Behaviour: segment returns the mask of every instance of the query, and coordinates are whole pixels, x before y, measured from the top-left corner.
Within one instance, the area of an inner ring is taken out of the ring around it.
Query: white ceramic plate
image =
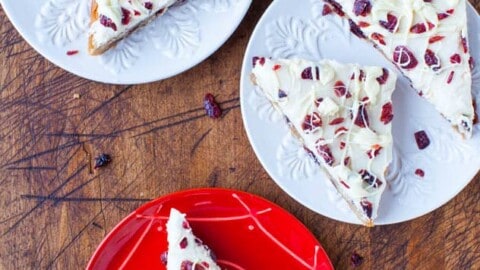
[[[368,43],[359,39],[350,33],[348,23],[335,15],[321,16],[324,1],[314,0],[276,0],[270,6],[258,24],[252,36],[245,55],[242,72],[240,98],[245,127],[250,141],[261,163],[277,184],[288,194],[307,207],[327,217],[350,223],[359,223],[326,177],[306,153],[296,140],[292,138],[282,117],[250,82],[249,77],[252,65],[252,57],[260,55],[278,58],[302,57],[313,60],[326,58],[335,59],[342,62],[355,62],[365,65],[380,65],[396,70],[394,66],[390,63]],[[439,207],[451,199],[465,187],[480,169],[480,125],[476,125],[472,139],[464,141],[434,109],[431,105],[417,95],[404,77],[400,76],[393,98],[395,117],[393,121],[394,151],[394,159],[389,169],[388,186],[383,196],[376,224],[390,224],[409,220],[425,214]],[[480,104],[480,17],[469,4],[468,9],[469,36],[472,55],[477,63],[473,76],[474,84],[473,88],[476,104]],[[413,134],[420,130],[425,130],[431,141],[430,146],[424,150],[418,150]],[[417,168],[424,170],[425,174],[423,178],[414,174]]]
[[[90,10],[90,0],[48,0],[40,1],[18,0],[0,0],[3,8],[15,27],[30,45],[47,59],[62,68],[79,76],[100,82],[120,84],[132,84],[149,82],[167,78],[180,73],[194,66],[209,56],[221,46],[235,30],[243,18],[251,4],[251,0],[188,0],[184,4],[171,8],[167,13],[133,34],[103,55],[94,57],[87,54],[87,38]],[[67,51],[79,50],[77,55],[68,56]]]

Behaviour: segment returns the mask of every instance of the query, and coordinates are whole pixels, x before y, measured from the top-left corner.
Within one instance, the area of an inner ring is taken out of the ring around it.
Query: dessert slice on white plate
[[[255,57],[252,80],[279,111],[285,116],[293,134],[301,141],[308,152],[328,173],[330,180],[365,226],[372,226],[379,207],[381,196],[386,186],[385,174],[392,157],[392,144],[391,123],[393,116],[391,97],[396,81],[396,75],[387,69],[379,67],[363,67],[353,64],[342,64],[329,60],[314,62],[296,59],[292,60],[281,59],[273,60],[262,57]]]
[[[90,54],[95,55],[101,54],[116,44],[120,40],[127,36],[138,28],[145,25],[158,16],[162,14],[178,0],[92,0],[90,19],[90,26],[88,44],[88,50]]]
[[[174,208],[171,208],[170,215],[166,225],[167,231],[168,250],[166,260],[167,270],[200,269],[200,270],[215,269],[221,270],[212,257],[211,250],[205,245],[202,242],[199,238],[194,235],[190,226],[183,213]]]
[[[441,113],[464,138],[470,138],[475,114],[472,102],[471,85],[472,85],[471,72],[473,68],[473,60],[469,52],[467,28],[466,0],[323,0],[333,6],[334,11],[348,19],[353,33],[374,43],[376,48],[382,52],[386,58],[395,64],[398,68],[411,82],[412,87]]]

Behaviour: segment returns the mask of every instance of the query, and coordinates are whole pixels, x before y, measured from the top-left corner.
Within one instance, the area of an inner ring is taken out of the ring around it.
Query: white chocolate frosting
[[[142,22],[162,10],[167,8],[176,2],[176,0],[95,0],[98,6],[97,9],[98,19],[91,24],[90,29],[90,34],[93,35],[93,45],[97,48],[106,44],[110,41],[118,37],[123,35],[133,29]],[[103,15],[105,19],[111,20],[112,25],[106,26],[100,22]],[[126,14],[129,19],[124,19]]]
[[[185,214],[183,214],[173,207],[170,212],[169,220],[166,225],[167,231],[167,238],[169,247],[167,257],[167,270],[192,269],[196,269],[194,265],[204,266],[200,269],[211,269],[220,270],[220,268],[212,258],[210,249],[206,246],[193,234],[188,222],[185,218]],[[182,264],[190,264],[190,267],[181,268]]]
[[[399,68],[401,72],[409,78],[413,87],[422,96],[434,105],[437,110],[466,138],[471,137],[474,115],[471,91],[471,71],[470,64],[472,60],[469,52],[467,31],[466,0],[434,0],[430,1],[418,0],[335,0],[346,14],[359,28],[368,39],[373,42],[382,53]],[[356,1],[360,2],[369,3],[370,7],[363,12],[358,12],[358,2],[355,8]],[[400,57],[394,58],[395,51],[404,58]],[[390,21],[391,30],[385,26]],[[411,56],[406,52],[411,51]]]
[[[362,217],[363,221],[367,223],[375,218],[382,193],[386,185],[384,174],[392,158],[392,145],[391,122],[393,115],[391,97],[395,87],[396,77],[395,73],[379,67],[362,67],[352,64],[341,64],[335,61],[325,60],[314,62],[296,59],[292,60],[272,60],[261,57],[256,59],[252,73],[254,81],[276,108],[284,114],[304,145],[328,172],[334,184],[340,192]],[[362,205],[371,204],[370,213]]]

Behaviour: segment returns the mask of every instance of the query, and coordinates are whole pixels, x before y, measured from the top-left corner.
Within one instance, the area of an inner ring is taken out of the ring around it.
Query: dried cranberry
[[[332,6],[335,13],[337,13],[340,17],[344,16],[344,13],[340,4],[337,2],[333,0],[324,0],[324,1]]]
[[[301,78],[307,80],[319,80],[320,78],[320,74],[319,67],[315,67],[315,79],[313,76],[312,71],[312,67],[308,67],[304,69],[301,74]]]
[[[179,244],[181,249],[185,249],[188,245],[188,241],[186,237],[184,237],[180,242]]]
[[[257,63],[258,62],[262,67],[265,63],[265,58],[263,57],[254,56],[252,59],[252,66],[255,67]]]
[[[459,54],[455,54],[450,57],[450,62],[453,64],[457,63],[461,63],[461,58]]]
[[[69,56],[71,56],[79,53],[79,51],[78,50],[70,50],[65,53]]]
[[[429,39],[429,43],[432,44],[436,42],[444,39],[444,36],[434,36],[430,38]]]
[[[382,185],[382,182],[375,176],[371,174],[366,170],[361,169],[359,173],[360,174],[363,181],[367,183],[367,184],[376,188]]]
[[[448,14],[446,13],[438,13],[437,16],[438,20],[443,20],[451,15]]]
[[[311,132],[317,128],[318,127],[322,126],[322,120],[320,115],[316,112],[314,112],[314,113],[306,115],[302,124],[302,129],[306,132]]]
[[[324,16],[329,14],[332,13],[332,9],[330,5],[326,4],[323,6],[322,15]]]
[[[334,162],[334,158],[330,149],[328,145],[324,144],[322,145],[317,145],[316,148],[317,152],[324,160],[327,165],[332,166]]]
[[[423,130],[422,130],[414,133],[414,135],[417,145],[420,150],[422,150],[429,146],[430,142],[429,138],[425,131]]]
[[[162,253],[160,257],[161,262],[165,265],[167,265],[168,251],[166,251]]]
[[[390,32],[392,32],[393,33],[395,29],[398,22],[398,20],[396,16],[391,14],[392,13],[388,13],[387,16],[387,21],[379,21],[379,24]]]
[[[389,75],[389,71],[385,68],[382,68],[382,72],[383,72],[381,76],[376,79],[379,84],[381,85],[385,84],[388,79]]]
[[[222,113],[222,111],[219,106],[216,102],[214,97],[211,93],[207,93],[204,98],[204,102],[203,102],[206,113],[208,116],[215,119],[221,117]]]
[[[357,253],[355,252],[354,251],[350,258],[351,263],[353,267],[358,267],[363,263],[364,259],[364,258]]]
[[[342,117],[338,117],[340,118],[336,118],[330,121],[329,125],[336,125],[340,124],[344,122],[344,118]]]
[[[145,2],[144,5],[146,9],[151,10],[153,7],[153,3],[151,2]]]
[[[319,106],[322,101],[323,103],[323,99],[324,98],[320,97],[314,101],[315,105],[318,107]]]
[[[468,52],[468,48],[467,39],[464,37],[461,38],[461,43],[464,53],[467,53]]]
[[[186,261],[182,261],[180,268],[180,270],[194,270],[193,267],[193,262],[192,262],[188,260],[184,260]]]
[[[350,162],[351,158],[347,156],[344,160],[343,164],[344,162],[344,166],[348,166]]]
[[[337,81],[334,85],[334,90],[335,94],[337,97],[341,97],[345,95],[346,93],[346,89],[345,84],[341,81]]]
[[[102,153],[97,157],[95,158],[95,162],[94,169],[95,169],[106,166],[107,165],[111,162],[111,158],[110,155]]]
[[[425,172],[423,170],[418,168],[418,169],[415,170],[415,174],[418,176],[423,178],[425,176]]]
[[[418,63],[417,60],[411,51],[405,46],[397,46],[394,51],[393,56],[393,58],[394,62],[402,68],[407,69],[411,69],[416,67]]]
[[[345,188],[350,189],[350,186],[347,184],[342,180],[340,180],[340,182]]]
[[[366,200],[362,200],[360,203],[361,206],[365,214],[370,218],[371,218],[373,209],[372,203]]]
[[[104,25],[102,26],[108,27],[114,30],[115,31],[117,31],[117,27],[115,23],[109,18],[103,15],[101,15],[100,18],[100,24]]]
[[[369,0],[355,0],[353,7],[353,11],[356,16],[367,16],[371,11],[372,6]]]
[[[281,67],[282,66],[277,64],[275,65],[274,65],[272,69],[274,70],[272,71],[276,71],[280,69]]]
[[[424,56],[425,63],[435,71],[439,69],[440,69],[439,59],[438,58],[432,50],[428,49],[427,49]]]
[[[377,42],[381,44],[382,45],[386,45],[386,42],[384,40],[384,36],[382,34],[374,32],[374,33],[371,34],[371,38],[374,40],[379,41]]]
[[[427,26],[425,23],[418,23],[412,26],[410,30],[411,33],[416,33],[418,34],[423,33],[427,31],[427,27],[428,25],[428,30],[430,30],[436,26],[429,22],[427,22]]]
[[[354,20],[349,19],[349,21],[350,31],[355,35],[360,38],[366,38],[366,37],[362,31],[353,21]]]
[[[447,84],[450,84],[452,82],[455,72],[453,71],[451,71],[447,79]]]
[[[287,97],[287,96],[286,92],[280,89],[278,91],[278,96],[279,98],[283,98]]]
[[[347,128],[342,126],[342,127],[339,128],[335,130],[335,136],[339,136],[337,135],[348,132],[348,129]]]
[[[121,9],[122,13],[122,18],[121,22],[123,25],[127,25],[130,21],[130,13],[131,15],[130,11],[122,7]]]
[[[190,226],[188,222],[187,221],[183,221],[182,223],[182,227],[185,229],[190,229]]]
[[[377,145],[375,145],[375,147],[367,151],[367,156],[371,159],[372,159],[380,154],[380,152],[383,148],[381,146]]]
[[[340,149],[343,150],[345,148],[346,144],[345,142],[341,141],[340,144]]]
[[[470,57],[468,62],[471,70],[473,70],[475,66],[475,62],[473,58],[474,57]]]
[[[361,104],[358,109],[358,111],[355,119],[354,124],[362,128],[369,126],[369,122],[368,115],[366,109],[366,105],[362,104]]]
[[[366,22],[361,21],[357,23],[358,27],[363,28],[365,28],[371,25],[367,22]]]
[[[390,123],[393,119],[394,115],[393,114],[393,107],[391,102],[388,102],[382,106],[382,110],[380,120],[382,122],[386,125]]]
[[[136,16],[140,16],[141,15],[140,11],[136,10],[134,10],[134,15]]]

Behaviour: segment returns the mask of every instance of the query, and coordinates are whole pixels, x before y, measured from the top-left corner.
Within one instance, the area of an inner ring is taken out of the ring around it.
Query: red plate
[[[222,269],[333,269],[331,262],[320,244],[306,227],[288,212],[276,205],[264,199],[244,192],[224,189],[208,188],[190,190],[171,194],[157,199],[142,206],[128,216],[115,227],[101,243],[88,264],[87,269],[165,269],[160,259],[160,255],[167,250],[167,243],[165,224],[172,206],[184,212],[195,234],[213,250]]]

